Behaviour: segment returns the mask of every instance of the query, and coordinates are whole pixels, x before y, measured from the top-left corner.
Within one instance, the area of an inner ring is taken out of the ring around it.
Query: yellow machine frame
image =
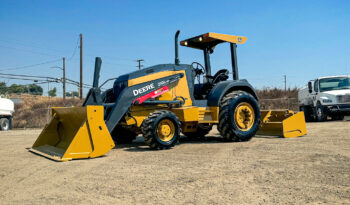
[[[90,90],[82,107],[64,108],[52,108],[52,119],[45,127],[33,145],[30,151],[58,161],[66,161],[75,159],[99,157],[105,154],[115,146],[111,133],[117,139],[122,139],[115,136],[127,136],[127,132],[132,132],[131,141],[135,139],[138,133],[142,132],[146,143],[152,148],[169,148],[175,145],[180,137],[180,130],[189,137],[202,129],[207,132],[202,135],[208,134],[214,124],[219,124],[219,103],[223,110],[220,115],[220,133],[225,139],[233,141],[247,141],[253,137],[258,127],[259,108],[257,102],[257,97],[252,86],[247,81],[239,80],[236,56],[236,44],[245,44],[247,37],[214,33],[210,32],[182,41],[180,45],[203,50],[205,66],[198,63],[202,70],[189,65],[180,64],[178,56],[178,31],[175,36],[175,64],[163,64],[148,68],[118,77],[115,81],[115,85],[110,89],[102,93],[101,88],[106,82],[99,86],[99,77],[102,60],[96,57],[93,86]],[[269,135],[277,135],[285,137],[294,137],[306,135],[306,126],[303,112],[296,113],[289,111],[261,111],[261,123],[258,134]],[[211,76],[211,70],[209,56],[217,45],[223,42],[230,42],[233,81],[227,81],[229,71],[225,69],[217,72],[218,76]],[[191,75],[200,76],[204,73],[207,81],[205,85],[194,84],[191,79],[186,79]],[[233,104],[241,101],[234,101],[234,96],[236,100],[250,99],[251,104],[247,103]],[[197,95],[193,98],[192,88]],[[231,132],[237,130],[234,125],[238,126],[239,132]],[[230,119],[233,110],[234,120]],[[216,80],[209,81],[210,77]],[[210,128],[204,130],[205,126]]]
[[[175,97],[180,96],[184,97],[186,99],[183,107],[169,109],[177,115],[182,124],[182,129],[189,131],[195,129],[197,124],[204,123],[218,123],[218,119],[219,107],[201,107],[193,106],[191,98],[188,87],[188,82],[184,71],[164,71],[153,74],[148,75],[133,79],[128,81],[128,86],[132,86],[153,80],[180,73],[184,74],[184,77],[177,82],[169,86],[169,91],[156,98],[158,100],[173,100]],[[134,105],[130,107],[129,112],[130,115],[125,117],[126,125],[133,125],[137,127],[140,127],[144,119],[151,113],[157,110],[167,109],[167,107],[159,105],[160,106],[154,106]]]

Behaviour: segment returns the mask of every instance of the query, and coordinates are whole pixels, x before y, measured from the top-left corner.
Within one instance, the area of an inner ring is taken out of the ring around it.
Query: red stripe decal
[[[138,102],[138,104],[141,104],[146,100],[150,98],[154,98],[159,96],[168,91],[168,86],[164,86],[164,87],[158,89],[152,92],[138,98],[133,101],[133,103]]]

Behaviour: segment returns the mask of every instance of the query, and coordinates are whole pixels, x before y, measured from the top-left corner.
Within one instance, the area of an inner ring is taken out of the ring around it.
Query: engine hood
[[[336,90],[321,92],[328,95],[335,95],[333,96],[340,95],[347,95],[345,94],[349,95],[350,93],[350,89],[345,89],[341,90]]]

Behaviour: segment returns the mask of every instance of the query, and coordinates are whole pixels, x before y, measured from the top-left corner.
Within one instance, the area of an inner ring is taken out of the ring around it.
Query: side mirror
[[[310,80],[308,83],[308,89],[309,93],[312,93],[312,82]]]

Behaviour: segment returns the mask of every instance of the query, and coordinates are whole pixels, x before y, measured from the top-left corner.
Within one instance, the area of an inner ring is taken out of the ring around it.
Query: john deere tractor
[[[238,78],[238,73],[236,49],[237,44],[244,44],[247,37],[227,35],[209,32],[180,42],[182,46],[197,49],[204,53],[204,65],[197,62],[189,64],[180,64],[178,53],[178,37],[181,32],[177,31],[175,37],[175,64],[160,64],[123,75],[109,80],[115,80],[112,88],[102,92],[99,85],[99,75],[102,62],[100,58],[96,58],[93,86],[87,95],[82,107],[74,108],[52,108],[52,121],[48,124],[30,150],[56,160],[64,161],[76,158],[86,158],[100,156],[106,153],[118,143],[132,142],[138,134],[142,134],[145,143],[154,149],[167,149],[174,146],[179,140],[181,132],[190,138],[204,137],[216,124],[221,136],[228,141],[240,142],[250,140],[259,129],[261,113],[258,104],[258,99],[253,87],[249,84],[247,80]],[[211,68],[210,57],[217,45],[225,42],[229,43],[231,56],[232,70],[232,80],[229,80],[230,71],[226,69],[220,69],[214,75]]]

